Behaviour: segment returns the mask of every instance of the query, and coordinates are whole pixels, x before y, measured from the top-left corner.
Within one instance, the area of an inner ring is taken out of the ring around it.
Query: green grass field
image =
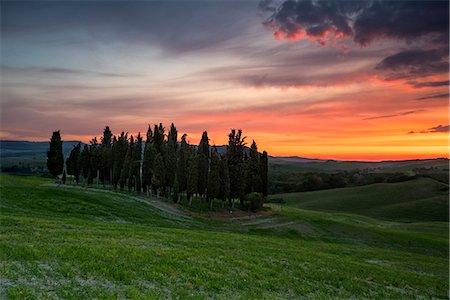
[[[69,299],[106,299],[115,298],[146,299],[174,298],[185,299],[296,299],[300,298],[323,299],[337,298],[386,299],[434,298],[448,299],[448,222],[442,221],[441,212],[436,212],[436,218],[417,219],[408,217],[409,223],[352,214],[360,211],[330,212],[307,210],[288,205],[269,205],[271,209],[261,214],[218,221],[197,216],[183,207],[145,197],[97,190],[54,186],[51,181],[36,178],[1,175],[1,239],[0,248],[1,274],[0,299],[64,298]]]

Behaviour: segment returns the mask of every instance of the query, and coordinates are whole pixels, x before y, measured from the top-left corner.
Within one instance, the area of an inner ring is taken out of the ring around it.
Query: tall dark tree
[[[160,126],[156,125],[154,127],[153,136],[153,140],[157,153],[162,153],[164,145],[164,139],[165,129],[162,124],[161,122],[159,125]]]
[[[142,149],[142,138],[140,134],[141,133],[139,133],[133,146],[131,161],[130,168],[130,172],[129,179],[131,179],[133,188],[136,192],[140,193],[141,189],[141,171]]]
[[[219,161],[220,169],[219,177],[220,179],[220,188],[219,197],[223,202],[221,203],[223,203],[230,199],[230,179],[228,163],[228,159],[226,155]]]
[[[112,154],[113,160],[113,176],[112,181],[115,190],[121,181],[121,175],[124,164],[125,157],[128,149],[128,134],[123,132],[118,138],[114,137]]]
[[[242,135],[242,130],[238,130],[232,129],[229,135],[229,141],[227,149],[227,154],[229,171],[230,183],[230,199],[240,199],[241,207],[245,206],[243,202],[245,194],[245,176],[243,159],[244,155],[245,139]]]
[[[267,196],[268,194],[268,155],[266,151],[263,151],[263,152],[260,159],[260,167],[262,186],[261,191],[262,189],[263,196]]]
[[[90,176],[88,176],[88,183],[91,184],[93,183],[93,178],[96,178],[96,182],[98,185],[99,181],[100,172],[101,164],[101,149],[99,144],[98,143],[97,138],[95,138],[90,141],[89,152],[90,152],[89,156],[90,160],[89,164],[90,168]]]
[[[208,178],[207,191],[207,197],[211,207],[212,209],[212,204],[214,199],[219,199],[220,197],[220,183],[221,185],[220,178],[220,162],[219,155],[217,152],[217,148],[213,145],[211,152],[211,158]]]
[[[84,180],[87,180],[90,175],[90,155],[89,146],[85,144],[82,151],[81,152],[80,157],[80,161],[81,175],[83,176]]]
[[[249,152],[249,156],[247,162],[247,178],[246,183],[247,187],[246,191],[247,193],[254,192],[262,193],[262,177],[260,161],[260,155],[258,151],[257,146],[255,141],[253,141]]]
[[[152,175],[152,185],[156,194],[159,195],[159,193],[163,187],[166,174],[165,173],[165,168],[164,161],[163,157],[161,153],[157,153],[155,158],[154,165],[154,171]]]
[[[204,196],[206,193],[207,184],[208,180],[209,160],[209,141],[208,136],[206,131],[204,131],[200,142],[198,148],[198,153],[197,157],[198,161],[198,186],[197,190],[200,195]]]
[[[75,180],[78,185],[79,182],[79,178],[81,170],[81,158],[80,160],[81,152],[81,143],[78,143],[71,151],[66,161],[67,174],[75,176]]]
[[[178,153],[177,166],[177,176],[179,187],[179,191],[182,192],[186,191],[187,187],[187,165],[189,146],[186,140],[186,134],[184,134],[181,139],[181,141]]]
[[[147,136],[144,148],[143,162],[142,169],[142,184],[143,192],[147,192],[151,184],[151,180],[153,172],[154,161],[156,153],[156,150],[153,143],[153,133],[151,129],[150,125],[149,125],[146,137]]]
[[[64,168],[64,161],[62,147],[63,142],[61,139],[60,132],[59,130],[53,132],[49,145],[49,149],[47,153],[47,167],[50,173],[55,177],[62,173]]]
[[[109,127],[110,126],[106,126],[103,132],[103,135],[101,139],[100,153],[101,155],[100,178],[103,183],[107,182],[111,182],[113,158],[112,157],[112,149],[113,135]]]
[[[192,196],[197,193],[198,193],[198,165],[197,154],[195,150],[196,149],[190,149],[189,153],[189,157],[187,163],[187,197],[189,201],[190,206],[192,202]]]
[[[168,187],[171,188],[174,186],[175,179],[177,171],[177,131],[173,123],[172,122],[170,130],[168,134],[167,144],[167,148],[166,169],[167,169],[166,176],[166,182]]]
[[[123,165],[121,171],[120,179],[119,186],[120,184],[120,188],[122,191],[127,183],[128,183],[128,188],[130,191],[133,184],[129,179],[130,168],[132,156],[132,152],[134,144],[134,139],[132,135],[131,134],[130,141],[127,145],[127,149],[125,157],[123,161]]]

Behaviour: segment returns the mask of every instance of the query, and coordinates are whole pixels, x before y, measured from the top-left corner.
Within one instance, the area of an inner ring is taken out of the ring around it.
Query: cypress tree
[[[227,156],[225,156],[219,161],[220,169],[219,167],[220,174],[219,172],[220,184],[220,188],[219,197],[223,202],[223,203],[230,199],[230,180],[228,162]]]
[[[141,133],[139,133],[133,146],[131,162],[130,169],[130,174],[129,178],[132,179],[132,185],[134,188],[136,192],[140,193],[141,189],[141,177],[140,173],[142,157],[142,138],[140,134]]]
[[[150,150],[150,149],[152,142],[153,137],[153,133],[151,129],[151,126],[149,124],[146,136],[146,141],[144,147],[143,161],[142,168],[142,188],[144,193],[147,192],[150,185],[151,184],[152,162],[154,158],[154,153],[153,156]]]
[[[211,151],[211,159],[208,178],[207,192],[207,196],[208,200],[210,203],[210,207],[212,208],[213,199],[218,199],[220,196],[220,183],[221,185],[220,178],[220,162],[216,147],[214,146]]]
[[[158,127],[156,124],[154,127],[153,135],[153,139],[157,153],[162,153],[164,145],[164,139],[165,129],[162,124],[161,122]]]
[[[262,186],[262,190],[263,196],[267,196],[268,194],[268,155],[266,151],[263,151],[260,161],[260,170]]]
[[[118,138],[114,137],[113,146],[113,155],[112,153],[113,159],[113,186],[115,190],[121,181],[121,175],[124,163],[125,158],[128,148],[128,134],[123,132]],[[123,185],[122,188],[123,190]]]
[[[189,205],[191,205],[192,201],[192,196],[197,193],[198,193],[198,163],[196,151],[192,148],[189,152],[189,157],[187,163],[187,197],[189,201]]]
[[[50,173],[55,177],[62,173],[64,168],[64,161],[62,147],[63,142],[61,139],[60,132],[59,130],[53,132],[49,145],[49,149],[47,153],[47,167]]]
[[[90,157],[89,146],[85,144],[82,151],[80,155],[80,163],[81,173],[84,179],[84,180],[88,179],[90,172]]]
[[[167,184],[171,189],[174,185],[175,179],[177,171],[177,131],[173,123],[172,122],[170,130],[168,134],[167,145],[167,158],[166,163],[167,173],[166,171],[167,179]]]
[[[197,150],[198,152],[197,158],[198,160],[198,186],[197,190],[200,195],[205,195],[207,186],[208,179],[209,161],[209,141],[208,136],[206,131],[204,131],[200,142]]]
[[[185,192],[187,188],[187,163],[189,146],[186,141],[186,134],[184,134],[181,139],[181,141],[178,153],[177,164],[177,176],[179,187],[179,191],[181,192]]]
[[[101,139],[101,158],[100,175],[100,179],[103,184],[107,181],[111,183],[112,169],[112,144],[113,140],[112,139],[113,135],[109,127],[110,126],[106,126],[103,132],[103,135]]]
[[[101,150],[96,138],[95,138],[91,140],[89,148],[89,156],[90,160],[89,164],[90,170],[88,177],[88,183],[91,184],[93,183],[93,178],[96,178],[96,182],[98,185],[99,181],[99,176],[101,164]]]
[[[79,183],[79,179],[81,168],[81,143],[78,143],[71,151],[67,160],[66,159],[67,174],[75,176],[75,180],[77,184]]]
[[[159,190],[163,187],[166,174],[165,173],[165,169],[163,157],[161,153],[157,153],[155,158],[154,167],[154,171],[152,175],[152,185],[155,191],[155,193],[159,195]]]
[[[263,193],[262,173],[260,159],[260,155],[257,148],[256,142],[253,140],[249,153],[248,166],[248,175],[247,179],[248,193],[253,192]]]
[[[245,176],[243,160],[244,154],[245,141],[245,137],[242,137],[242,130],[238,130],[232,129],[229,135],[229,141],[227,149],[227,154],[229,171],[230,183],[230,201],[239,197],[242,208],[244,205],[243,201],[245,194]]]
[[[123,165],[121,171],[120,179],[119,186],[120,184],[120,189],[123,190],[125,186],[125,185],[128,181],[128,187],[130,190],[130,185],[128,175],[129,177],[130,166],[132,154],[132,150],[134,142],[133,136],[130,137],[130,142],[127,141],[127,147],[126,154],[123,161]]]

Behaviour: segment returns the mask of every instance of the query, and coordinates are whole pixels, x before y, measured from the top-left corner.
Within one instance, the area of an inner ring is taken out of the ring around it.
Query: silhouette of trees
[[[259,208],[268,190],[267,178],[268,168],[267,152],[260,154],[254,140],[250,148],[246,147],[245,138],[240,130],[231,129],[226,149],[219,150],[215,145],[210,148],[208,134],[205,130],[198,145],[189,145],[185,133],[178,142],[178,132],[173,122],[166,136],[165,127],[160,123],[152,128],[149,124],[144,144],[140,132],[136,138],[123,132],[115,137],[108,126],[104,128],[100,143],[94,137],[87,146],[79,144],[72,149],[66,163],[67,174],[74,176],[78,184],[81,176],[82,182],[88,184],[97,183],[110,184],[114,189],[127,187],[129,192],[153,194],[165,197],[170,197],[177,203],[185,197],[191,205],[193,199],[202,198],[207,200],[212,208],[215,199],[222,200],[222,205],[227,202],[233,207],[236,200],[240,202],[241,208],[250,209]],[[64,172],[64,161],[62,157],[62,143],[59,131],[55,131],[51,138],[47,164],[51,173],[56,176]]]

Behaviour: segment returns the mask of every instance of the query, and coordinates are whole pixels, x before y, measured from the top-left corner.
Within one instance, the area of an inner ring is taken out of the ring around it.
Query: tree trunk
[[[210,202],[210,210],[214,209],[213,208],[213,199],[211,199]]]

